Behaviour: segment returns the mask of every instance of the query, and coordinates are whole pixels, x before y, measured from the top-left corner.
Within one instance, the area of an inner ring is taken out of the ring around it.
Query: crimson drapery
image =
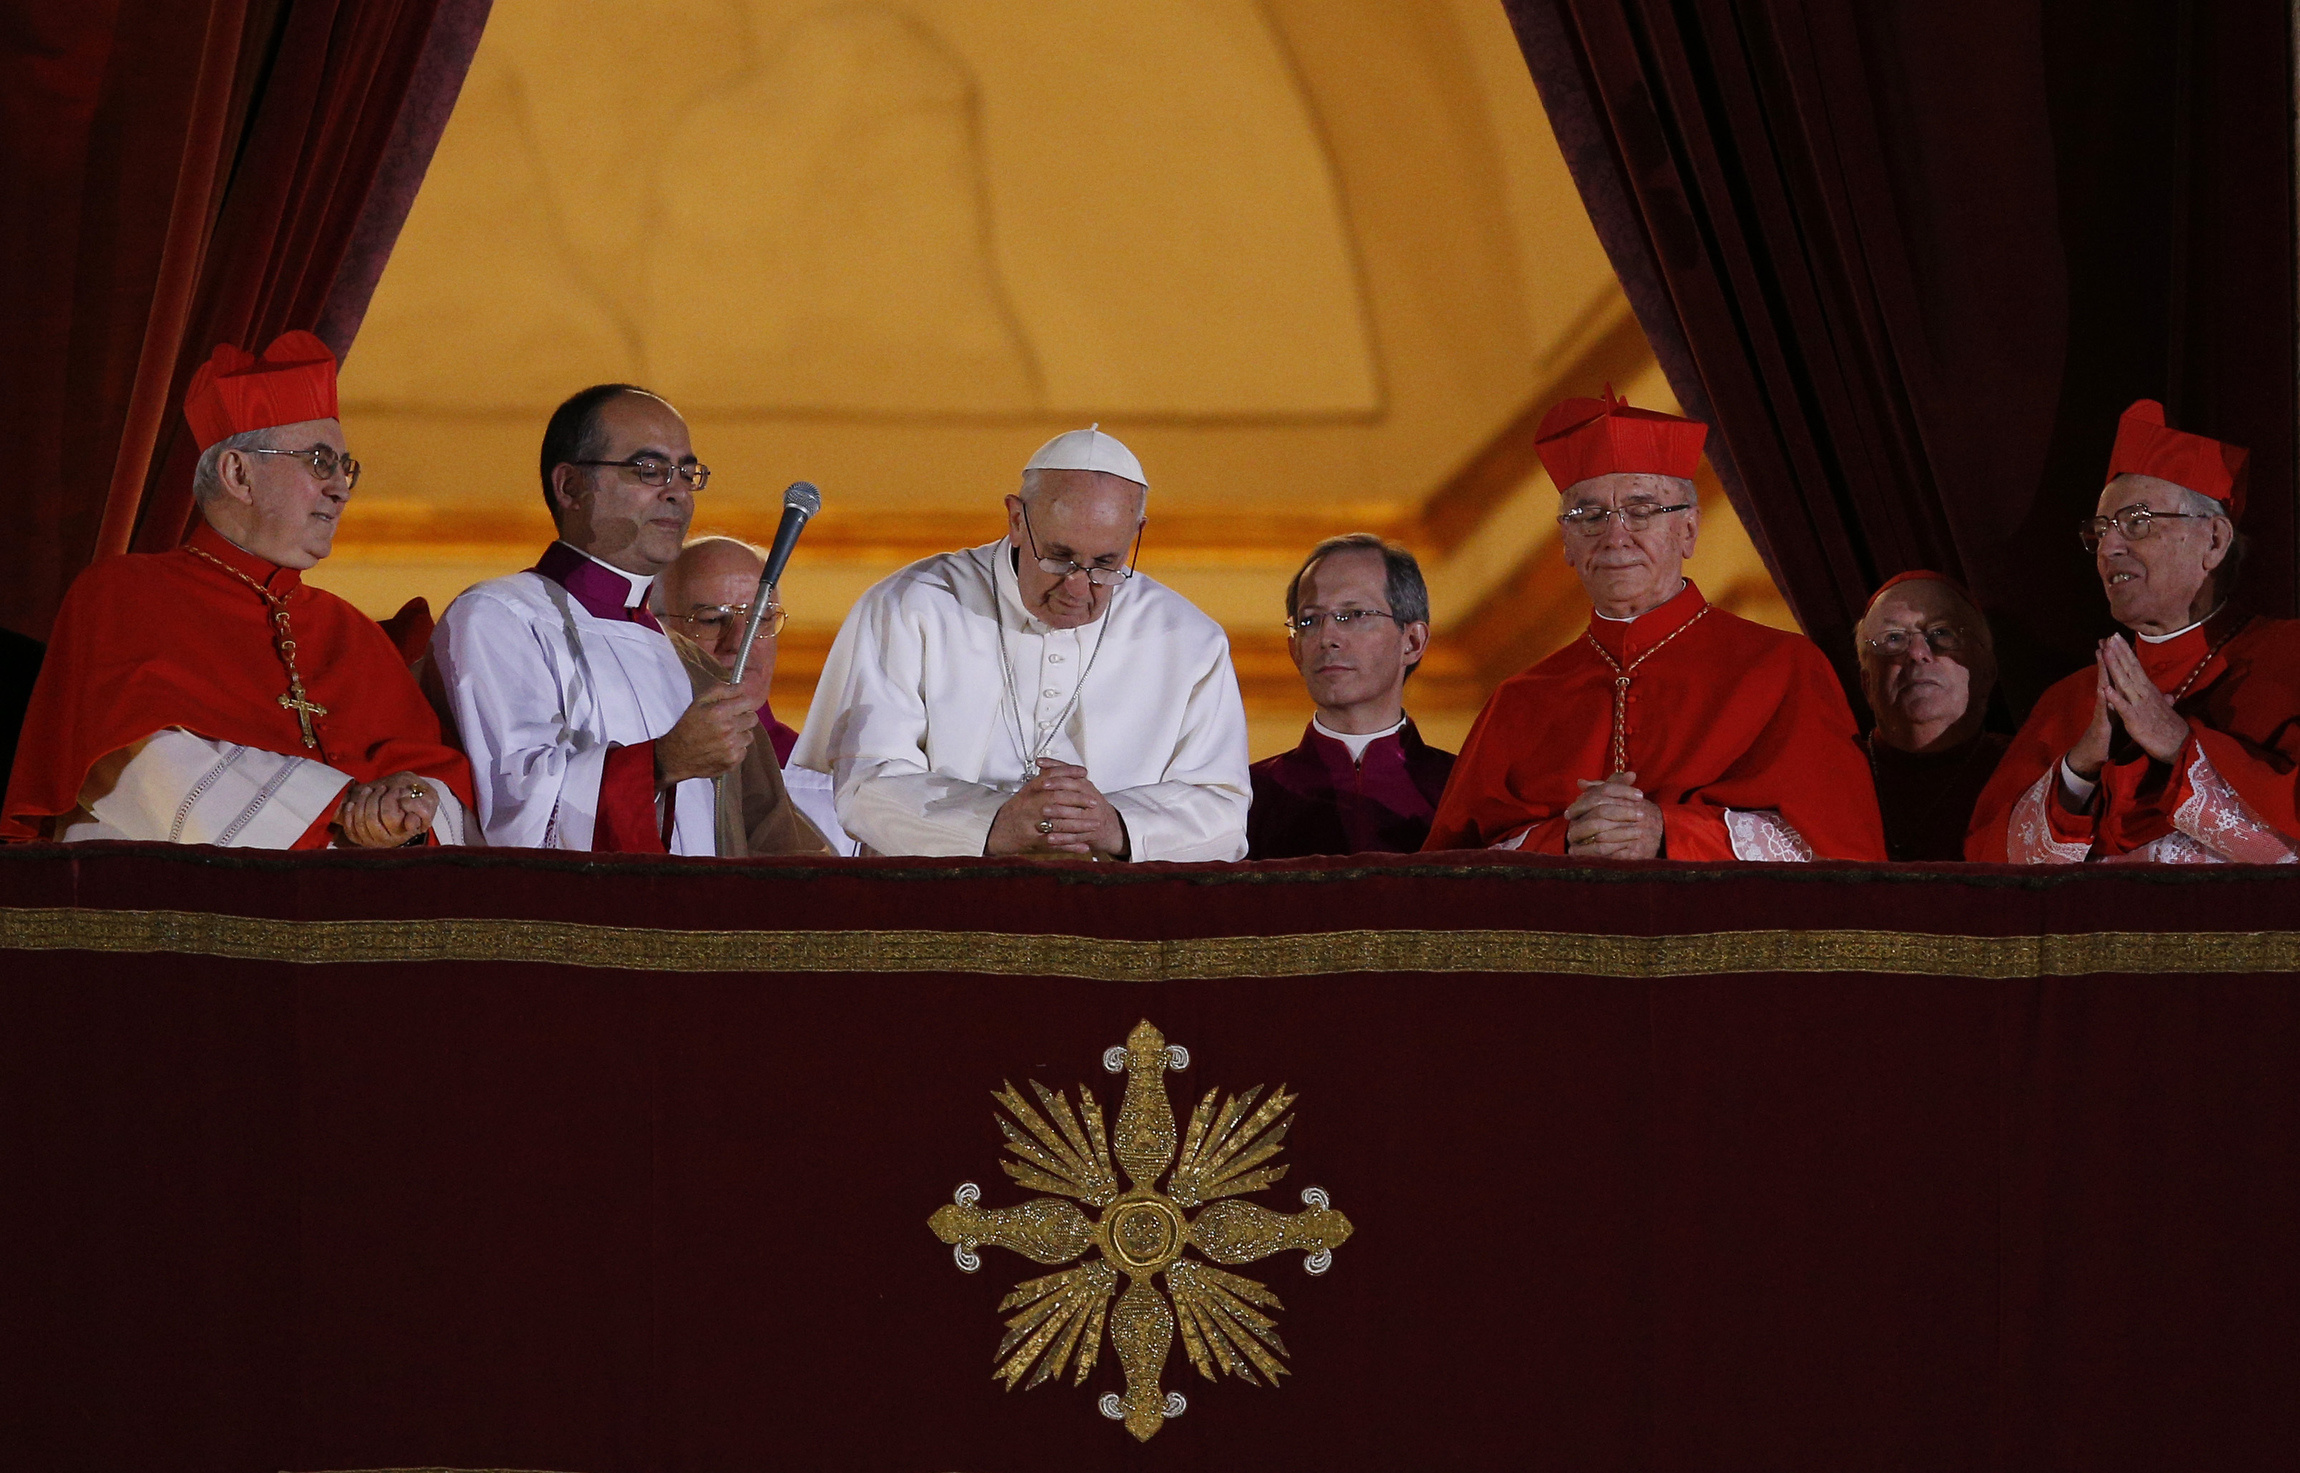
[[[602,1473],[836,1468],[1075,1473],[1104,1469],[2036,1470],[2285,1469],[2300,1433],[2300,937],[2290,868],[1580,865],[1516,855],[1445,865],[1392,856],[1231,866],[665,860],[492,851],[299,856],[92,845],[0,848],[0,1295],[13,1357],[0,1383],[0,1466],[49,1472],[448,1466]],[[1001,1172],[992,1090],[1088,1086],[1114,1118],[1119,1088],[1102,1055],[1146,1017],[1191,1056],[1166,1082],[1183,1123],[1206,1089],[1289,1088],[1283,1180],[1242,1199],[1290,1213],[1318,1186],[1356,1229],[1320,1277],[1290,1251],[1236,1268],[1273,1289],[1290,1374],[1279,1388],[1202,1380],[1175,1346],[1164,1379],[1189,1405],[1144,1449],[1094,1409],[1120,1378],[1107,1346],[1089,1379],[1008,1391],[991,1378],[1005,1293],[1048,1268],[991,1245],[967,1274],[926,1223],[968,1181],[996,1208],[1040,1195]]]
[[[1717,426],[1712,458],[1799,620],[1841,664],[1866,594],[1886,575],[1920,565],[1954,573],[1977,591],[1998,625],[2005,684],[2017,707],[2078,662],[2108,621],[2095,578],[2070,529],[2099,492],[2118,413],[2136,397],[2163,399],[2177,426],[2248,445],[2253,453],[2249,584],[2264,612],[2291,613],[2294,598],[2293,153],[2288,6],[2151,0],[1505,0],[1554,126],[1606,248],[1682,403]]]
[[[32,0],[12,7],[0,56],[0,108],[9,136],[0,160],[0,329],[0,404],[13,472],[0,523],[0,625],[43,635],[68,582],[97,553],[173,547],[188,521],[194,446],[177,412],[191,373],[218,340],[260,344],[289,327],[316,328],[339,354],[347,349],[469,63],[490,0]]]

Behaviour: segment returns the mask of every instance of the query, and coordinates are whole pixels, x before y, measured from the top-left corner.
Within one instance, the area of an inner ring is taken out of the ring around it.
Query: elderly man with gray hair
[[[2095,513],[2078,521],[2078,540],[2095,562],[2110,615],[2126,632],[2100,641],[2094,662],[2050,687],[2035,705],[1976,806],[1966,841],[1967,859],[2000,862],[2292,863],[2300,859],[2300,736],[2300,621],[2265,617],[2246,607],[2236,586],[2249,467],[2245,448],[2169,426],[2161,403],[2141,399],[2121,416]]]
[[[1427,587],[1412,552],[1372,534],[1356,533],[1327,539],[1314,548],[1285,591],[1290,654],[1317,709],[1299,746],[1253,765],[1253,806],[1248,820],[1249,857],[1267,859],[1380,851],[1413,853],[1421,847],[1454,762],[1453,754],[1426,745],[1403,707],[1403,686],[1425,654],[1430,635]]]
[[[223,343],[192,378],[183,412],[203,451],[193,480],[202,522],[177,550],[100,559],[81,574],[65,598],[32,699],[0,823],[0,837],[161,841],[258,848],[383,847],[464,840],[472,777],[465,757],[443,744],[437,720],[385,631],[345,601],[302,578],[327,555],[360,473],[338,422],[335,357],[314,334],[294,330],[255,355]]]
[[[839,821],[869,852],[894,855],[980,855],[1107,860],[1234,860],[1244,856],[1249,785],[1244,712],[1224,633],[1212,619],[1132,566],[1146,520],[1147,478],[1136,456],[1097,426],[1056,436],[1029,459],[1017,493],[1006,496],[1007,535],[981,547],[929,557],[880,582],[852,608],[829,653],[793,763],[833,775]]]

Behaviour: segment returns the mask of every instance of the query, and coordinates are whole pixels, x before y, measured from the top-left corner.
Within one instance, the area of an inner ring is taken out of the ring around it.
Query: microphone
[[[749,617],[731,680],[737,684],[743,679],[754,643],[773,589],[778,583],[805,525],[821,508],[821,492],[810,482],[798,481],[790,485],[785,492],[783,515],[755,593]]]

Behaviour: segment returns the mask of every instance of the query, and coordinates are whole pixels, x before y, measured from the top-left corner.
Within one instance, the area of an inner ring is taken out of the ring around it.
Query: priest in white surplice
[[[1131,567],[1146,515],[1147,480],[1138,461],[1119,441],[1095,428],[1058,435],[1029,460],[1019,494],[1006,497],[1009,536],[990,545],[924,559],[873,587],[848,615],[829,656],[792,763],[833,775],[840,823],[871,852],[894,855],[1033,855],[1145,860],[1234,860],[1244,857],[1250,786],[1244,713],[1223,630],[1184,599]]]
[[[544,495],[560,534],[533,569],[469,588],[443,614],[431,645],[436,674],[474,775],[481,823],[489,845],[709,856],[716,852],[714,778],[739,764],[760,730],[756,713],[766,696],[764,676],[694,694],[682,662],[647,604],[653,578],[676,558],[709,469],[697,461],[684,420],[659,396],[625,385],[600,385],[576,395],[552,415],[540,460]]]

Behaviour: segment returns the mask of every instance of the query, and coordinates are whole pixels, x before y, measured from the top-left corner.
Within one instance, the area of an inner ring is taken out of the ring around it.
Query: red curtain
[[[2175,425],[2249,445],[2253,453],[2248,586],[2264,611],[2287,616],[2294,606],[2293,152],[2288,8],[2159,0],[1506,0],[1538,86],[1599,232],[1687,412],[1712,420],[1717,469],[1799,619],[1833,657],[1849,663],[1850,630],[1870,589],[1894,571],[1925,565],[1964,576],[1996,618],[2009,696],[2022,708],[2045,681],[2078,664],[2108,621],[2096,580],[2070,529],[2097,496],[2117,414],[2135,397],[2162,398]]]
[[[0,519],[0,625],[42,635],[68,582],[95,554],[173,546],[186,528],[194,447],[176,410],[191,373],[219,340],[258,344],[291,327],[317,328],[340,353],[347,349],[471,58],[490,0],[27,0],[0,21],[0,110],[8,135],[0,166],[0,273],[12,286],[0,306],[0,401],[15,482]]]

